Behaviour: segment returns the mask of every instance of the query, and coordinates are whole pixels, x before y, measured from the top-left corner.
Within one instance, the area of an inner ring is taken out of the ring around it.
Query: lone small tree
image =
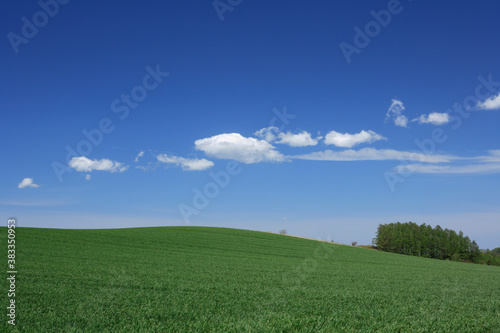
[[[356,246],[357,245],[357,241],[353,241],[351,244],[352,246]]]
[[[281,229],[279,232],[279,234],[286,235],[287,233],[286,229]]]

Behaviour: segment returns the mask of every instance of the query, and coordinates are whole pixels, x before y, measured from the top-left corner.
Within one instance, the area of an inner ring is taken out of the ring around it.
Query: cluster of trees
[[[485,250],[481,250],[482,254],[482,258],[479,262],[485,264],[483,263],[490,265],[495,265],[500,266],[500,247],[499,247],[492,250],[487,249]]]
[[[429,225],[424,224],[420,225],[412,222],[403,223],[397,222],[398,223],[383,224],[379,225],[374,243],[379,250],[402,254],[442,259],[447,259],[455,261],[464,261],[476,263],[483,263],[487,264],[500,265],[500,256],[496,255],[495,250],[491,251],[481,251],[476,242],[463,235],[462,230],[457,234],[454,230],[442,229],[438,224],[434,229]]]

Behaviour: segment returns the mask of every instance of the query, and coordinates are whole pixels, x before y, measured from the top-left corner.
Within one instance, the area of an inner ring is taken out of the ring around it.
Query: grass
[[[160,227],[105,230],[72,230],[16,228],[17,262],[17,325],[14,329],[6,323],[6,315],[0,327],[0,331],[47,332],[334,332],[342,331],[355,332],[500,332],[500,267],[459,263],[399,255],[281,235],[243,230],[197,227]],[[7,255],[7,229],[0,228],[0,246]],[[7,281],[3,278],[1,307],[7,309]]]

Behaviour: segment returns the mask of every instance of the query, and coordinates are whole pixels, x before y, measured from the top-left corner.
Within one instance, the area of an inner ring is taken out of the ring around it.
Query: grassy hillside
[[[163,227],[151,228],[103,230],[65,230],[16,228],[17,256],[17,328],[7,327],[5,316],[0,331],[47,332],[118,332],[155,331],[159,332],[212,331],[222,332],[341,331],[371,332],[376,331],[441,331],[446,332],[469,331],[500,331],[500,267],[459,263],[405,256],[267,233],[241,230],[195,227]],[[1,228],[0,248],[7,258],[7,229]],[[8,284],[2,279],[2,308],[6,309]]]

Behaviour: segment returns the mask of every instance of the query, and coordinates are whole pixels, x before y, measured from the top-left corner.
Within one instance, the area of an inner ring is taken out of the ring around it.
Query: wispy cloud
[[[463,160],[472,161],[473,163],[462,165],[450,165],[416,164],[400,165],[395,168],[395,171],[399,173],[407,172],[439,174],[470,174],[493,173],[500,173],[500,150],[489,150],[487,155],[474,157],[462,158]]]
[[[468,174],[491,173],[500,173],[500,163],[485,163],[483,164],[475,164],[456,166],[458,165],[425,165],[421,164],[411,165],[413,164],[402,166],[404,165],[396,166],[395,171],[399,173],[410,172],[421,173],[444,174]]]
[[[448,155],[429,155],[420,153],[404,151],[400,151],[389,149],[384,149],[364,148],[359,150],[347,149],[349,150],[337,151],[327,150],[319,152],[315,152],[307,154],[291,156],[290,157],[294,159],[329,161],[363,161],[386,160],[397,160],[414,161],[428,163],[440,163],[449,162],[456,159],[461,159],[459,157]]]
[[[144,151],[140,151],[137,155],[134,160],[136,162],[138,162],[140,158],[144,155]]]
[[[208,156],[221,159],[231,159],[248,164],[262,162],[281,162],[286,160],[285,156],[276,150],[275,147],[265,140],[259,140],[255,138],[247,138],[238,133],[226,133],[213,136],[208,138],[200,139],[195,141],[195,148],[204,152]]]
[[[350,148],[356,145],[364,143],[371,143],[380,140],[386,140],[388,139],[370,130],[368,131],[362,130],[361,132],[354,134],[345,133],[343,134],[335,131],[331,131],[326,135],[324,140],[325,144],[330,145],[334,145],[340,147],[346,148]]]
[[[203,159],[192,159],[180,157],[164,154],[160,154],[156,156],[156,157],[159,162],[170,164],[174,164],[180,166],[183,170],[192,171],[198,171],[205,170],[213,166],[215,164],[209,160]]]
[[[386,117],[385,121],[389,120],[389,119],[393,120],[395,125],[398,126],[403,127],[407,127],[408,120],[406,116],[402,114],[405,109],[404,105],[403,105],[402,101],[394,99],[393,99],[391,104],[386,114]]]
[[[18,188],[21,189],[28,187],[35,188],[37,188],[41,186],[39,185],[34,183],[34,182],[33,178],[25,178],[18,184]]]
[[[494,95],[487,99],[483,102],[479,102],[477,107],[480,109],[487,110],[491,110],[500,109],[500,93],[495,96]]]
[[[480,156],[476,159],[482,162],[496,162],[500,163],[500,150],[488,150],[488,154],[490,155]]]
[[[108,160],[110,159],[92,160],[84,156],[80,157],[74,157],[69,161],[69,166],[79,172],[90,172],[94,170],[114,172],[121,172],[126,171],[128,167],[119,162]]]
[[[445,113],[440,113],[434,112],[427,115],[422,115],[419,117],[412,120],[412,122],[418,121],[419,124],[430,124],[439,126],[450,122],[450,119],[449,114]]]

